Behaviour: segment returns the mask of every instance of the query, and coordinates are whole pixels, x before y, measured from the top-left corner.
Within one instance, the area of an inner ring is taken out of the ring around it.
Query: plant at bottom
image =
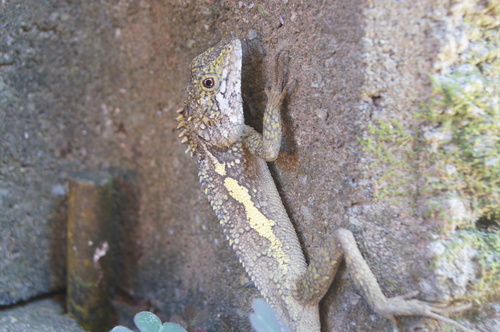
[[[174,323],[168,322],[162,324],[161,320],[156,315],[152,313],[147,311],[137,313],[134,317],[134,322],[141,332],[188,332],[183,327]],[[126,327],[122,326],[116,326],[109,332],[133,332],[132,330]]]

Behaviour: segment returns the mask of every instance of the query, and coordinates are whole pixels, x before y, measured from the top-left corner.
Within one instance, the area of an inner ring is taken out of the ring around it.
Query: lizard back
[[[240,40],[234,38],[227,38],[194,59],[191,66],[191,80],[186,89],[188,96],[184,107],[178,111],[179,129],[184,129],[179,136],[188,146],[186,151],[197,159],[201,186],[221,224],[225,235],[251,279],[269,304],[274,308],[287,325],[302,330],[314,331],[319,329],[319,315],[317,303],[311,305],[300,303],[295,297],[297,280],[307,272],[307,265],[296,233],[283,205],[265,160],[255,155],[246,144],[252,144],[252,139],[247,139],[250,134],[254,140],[260,135],[252,128],[244,124],[241,91],[241,77],[242,53]]]

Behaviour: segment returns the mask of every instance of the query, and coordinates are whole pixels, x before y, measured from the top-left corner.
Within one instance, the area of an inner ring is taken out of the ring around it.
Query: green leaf
[[[159,332],[187,332],[187,330],[180,326],[174,323],[168,322],[166,322],[160,327]]]
[[[117,326],[113,328],[110,332],[133,332],[132,330],[126,327],[122,326]]]
[[[257,299],[253,301],[252,308],[254,309],[254,313],[250,314],[250,321],[252,326],[256,332],[278,332],[282,331],[282,327],[284,332],[290,332],[290,330],[286,327],[284,323],[279,321],[270,305],[262,299]]]
[[[143,311],[135,315],[134,320],[134,322],[141,332],[158,332],[160,329],[162,325],[161,321],[156,315],[152,313],[147,311]]]

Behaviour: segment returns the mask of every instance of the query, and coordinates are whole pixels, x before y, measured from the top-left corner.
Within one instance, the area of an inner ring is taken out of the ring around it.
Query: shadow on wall
[[[112,239],[113,245],[113,280],[112,284],[114,289],[121,289],[128,293],[133,289],[130,276],[135,273],[138,261],[142,254],[139,250],[140,246],[136,243],[139,224],[140,196],[140,187],[138,183],[137,172],[129,170],[112,169],[111,172],[113,176],[114,190],[113,223]]]

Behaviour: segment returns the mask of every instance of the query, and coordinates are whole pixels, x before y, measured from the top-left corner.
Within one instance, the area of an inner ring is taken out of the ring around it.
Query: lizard
[[[287,67],[282,55],[277,57],[271,85],[266,89],[267,103],[264,113],[262,134],[244,123],[243,104],[241,90],[242,48],[240,40],[234,37],[228,37],[195,58],[191,64],[191,77],[186,89],[187,97],[183,107],[177,111],[178,130],[182,130],[179,135],[183,144],[187,145],[186,152],[196,159],[201,187],[215,213],[230,244],[251,280],[285,325],[292,331],[320,331],[319,303],[331,284],[341,261],[345,259],[347,270],[356,287],[374,311],[390,320],[397,332],[397,321],[395,316],[418,315],[443,321],[465,331],[472,331],[442,314],[465,310],[469,305],[451,308],[443,308],[411,298],[415,295],[388,298],[384,295],[374,275],[360,253],[352,232],[346,229],[337,229],[333,234],[330,243],[307,263],[296,232],[287,214],[267,165],[278,157],[282,133],[280,109],[294,82],[286,82]]]

